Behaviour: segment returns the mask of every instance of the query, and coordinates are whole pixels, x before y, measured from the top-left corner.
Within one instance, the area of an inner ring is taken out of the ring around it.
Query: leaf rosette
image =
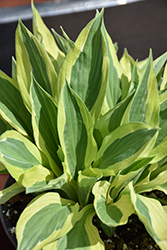
[[[33,34],[19,21],[16,31],[16,60],[13,59],[12,79],[4,73],[0,71],[0,162],[0,171],[9,173],[16,180],[14,184],[0,192],[0,200],[1,204],[7,201],[13,196],[22,192],[33,195],[34,199],[29,203],[20,216],[16,226],[16,231],[18,250],[87,249],[105,249],[104,244],[96,227],[93,223],[93,217],[97,220],[107,234],[111,235],[117,226],[126,224],[130,215],[136,213],[148,232],[154,239],[161,249],[166,250],[167,246],[167,209],[162,200],[148,197],[146,193],[155,190],[159,190],[167,194],[167,135],[166,131],[167,117],[167,67],[163,70],[167,57],[167,52],[154,61],[151,50],[148,58],[139,62],[134,60],[125,48],[122,58],[118,60],[116,47],[106,30],[103,19],[103,10],[97,13],[81,32],[75,42],[71,40],[62,28],[62,36],[52,29],[53,35],[45,25],[38,12],[32,2],[33,20]]]

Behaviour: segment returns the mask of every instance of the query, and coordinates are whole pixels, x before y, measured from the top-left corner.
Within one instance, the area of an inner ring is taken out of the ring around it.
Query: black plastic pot
[[[9,208],[8,206],[3,204],[3,205],[0,206],[1,212],[1,222],[4,230],[9,239],[15,248],[17,248],[17,243],[15,233],[13,231],[14,229],[12,223],[9,218]],[[14,183],[14,180],[10,175],[6,182],[4,188],[8,187],[9,186]]]

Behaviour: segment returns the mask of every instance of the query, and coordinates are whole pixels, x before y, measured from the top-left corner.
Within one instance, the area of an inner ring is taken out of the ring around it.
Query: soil
[[[105,235],[103,231],[100,227],[98,227],[99,233],[101,237],[105,244],[105,249],[108,250],[145,250],[143,249],[150,250],[148,249],[155,250],[160,250],[160,249],[153,239],[150,236],[143,225],[135,214],[132,214],[129,218],[128,223],[125,225],[117,227],[114,233],[110,238]],[[19,194],[21,195],[17,195],[11,199],[5,205],[7,209],[8,218],[11,222],[12,226],[11,230],[11,234],[15,234],[15,226],[18,219],[18,218],[25,207],[30,201],[33,198],[32,195],[26,195],[23,193]],[[158,191],[155,191],[148,194],[148,195],[152,197],[161,197],[161,199],[166,200],[167,200],[167,196],[163,193]],[[94,223],[96,224],[96,219]]]
[[[160,250],[159,246],[156,243],[153,239],[148,233],[143,225],[135,214],[132,214],[129,218],[128,222],[126,225],[120,226],[117,227],[113,235],[109,239],[99,228],[99,232],[105,244],[105,249],[108,250]],[[164,202],[167,201],[167,195],[160,191],[156,190],[153,191],[145,194],[146,195],[153,198],[157,198]]]
[[[127,224],[126,225],[117,227],[115,232],[114,233],[111,238],[107,239],[108,238],[104,239],[105,247],[106,250],[142,250],[147,249],[156,250],[160,250],[159,246],[154,241],[147,232],[145,228],[142,223],[138,220],[138,217],[134,214],[132,215],[131,215]]]

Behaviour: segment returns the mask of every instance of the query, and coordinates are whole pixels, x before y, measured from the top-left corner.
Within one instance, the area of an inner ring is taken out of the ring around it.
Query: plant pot
[[[1,205],[1,222],[4,230],[6,234],[13,246],[13,249],[16,249],[17,243],[15,233],[13,232],[14,230],[13,226],[11,222],[11,220],[9,220],[9,215],[8,217],[9,211],[9,207],[5,205]],[[6,175],[7,180],[4,186],[5,189],[7,187],[14,183],[14,181],[12,177],[8,175]]]
[[[12,7],[22,5],[26,5],[31,4],[31,1],[29,0],[1,0],[0,5],[0,7]],[[50,1],[52,0],[34,0],[34,3],[37,3]]]
[[[4,230],[4,225],[3,227],[0,219],[0,231],[1,239],[3,239],[3,241],[1,241],[1,245],[0,243],[1,249],[6,250],[14,250],[15,248],[9,239],[6,232]],[[0,177],[0,190],[2,190],[9,176],[9,174],[1,174]]]
[[[9,176],[9,174],[0,174],[0,190],[2,190],[3,189],[6,182]]]
[[[7,202],[6,203],[1,205],[0,207],[1,222],[4,230],[6,234],[13,246],[13,248],[8,248],[4,249],[3,247],[3,250],[10,250],[17,249],[17,242],[15,232],[15,227],[18,219],[20,215],[29,202],[35,197],[29,194],[27,195],[23,192],[19,194],[18,194],[13,197]],[[4,188],[6,188],[12,185],[15,181],[10,175],[7,175],[6,178],[7,178]]]

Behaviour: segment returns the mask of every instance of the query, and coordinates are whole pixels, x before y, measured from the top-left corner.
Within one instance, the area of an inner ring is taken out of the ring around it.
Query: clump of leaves
[[[103,10],[94,17],[81,32],[74,43],[62,29],[63,37],[53,31],[53,36],[43,22],[38,12],[32,3],[33,17],[33,34],[19,21],[16,33],[16,57],[13,61],[12,79],[0,71],[0,108],[1,126],[0,149],[1,173],[7,171],[16,180],[14,184],[0,192],[0,202],[4,203],[13,196],[24,191],[35,196],[22,213],[16,227],[18,250],[85,249],[104,249],[104,244],[99,235],[97,228],[93,225],[92,218],[96,215],[100,224],[107,235],[111,235],[116,227],[127,223],[130,214],[136,214],[152,237],[161,249],[167,250],[167,207],[161,200],[145,196],[146,193],[156,189],[167,194],[167,67],[163,70],[167,57],[167,52],[154,61],[151,49],[148,59],[140,62],[134,60],[125,49],[122,59],[118,60],[115,47],[105,27],[103,19]]]

